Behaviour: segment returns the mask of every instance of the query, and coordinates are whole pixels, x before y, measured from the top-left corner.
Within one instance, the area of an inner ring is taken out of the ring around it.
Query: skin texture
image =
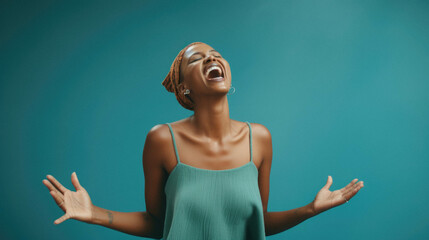
[[[195,103],[193,116],[171,123],[178,149],[178,153],[182,163],[203,169],[218,170],[236,168],[246,164],[250,161],[249,141],[249,130],[246,123],[230,119],[227,95],[231,85],[231,73],[229,64],[220,54],[207,44],[198,44],[190,47],[186,50],[181,66],[181,81],[179,88],[181,93],[190,88],[190,96]],[[153,238],[162,238],[162,233],[165,213],[166,199],[164,188],[167,178],[177,163],[171,136],[168,126],[164,124],[153,126],[147,135],[142,158],[145,181],[145,190],[146,212],[134,212],[126,213],[107,210],[93,205],[87,192],[80,184],[75,173],[72,174],[72,182],[77,192],[71,191],[63,187],[53,176],[49,175],[43,182],[48,188],[56,203],[66,213],[53,223],[58,224],[70,218],[93,224],[97,224],[129,234]],[[269,195],[269,184],[272,161],[272,142],[270,132],[263,124],[251,123],[253,142],[253,160],[259,172],[258,181],[264,213],[266,236],[279,233],[296,225],[309,218],[340,205],[351,199],[363,186],[363,182],[354,179],[346,186],[338,190],[332,191],[328,190],[332,183],[332,177],[328,176],[327,182],[320,190],[313,201],[302,207],[280,212],[268,212],[267,207]],[[224,74],[224,81],[216,82],[208,80],[204,73],[204,68],[213,62],[218,63],[221,67]]]

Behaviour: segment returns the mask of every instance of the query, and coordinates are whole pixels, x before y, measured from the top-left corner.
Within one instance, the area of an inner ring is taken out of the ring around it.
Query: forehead
[[[184,58],[188,58],[194,54],[194,53],[199,52],[209,52],[211,50],[215,50],[212,47],[206,44],[202,43],[198,44],[196,44],[191,46],[186,50],[184,54]]]

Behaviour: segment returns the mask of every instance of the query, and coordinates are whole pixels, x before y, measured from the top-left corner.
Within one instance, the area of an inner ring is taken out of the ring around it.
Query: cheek
[[[199,83],[197,82],[201,82],[202,77],[201,72],[199,68],[201,68],[198,66],[194,66],[192,67],[187,69],[187,75],[186,77],[189,84],[194,85]]]

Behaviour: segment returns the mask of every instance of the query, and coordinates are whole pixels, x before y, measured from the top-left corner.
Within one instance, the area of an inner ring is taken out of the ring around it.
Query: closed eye
[[[191,63],[195,62],[203,58],[195,58],[197,59],[193,59],[193,60],[189,62]]]
[[[202,57],[198,57],[200,58],[191,59],[193,60],[189,61],[189,63],[193,63],[197,61],[202,59]],[[218,55],[212,55],[217,58],[222,58],[222,56]]]

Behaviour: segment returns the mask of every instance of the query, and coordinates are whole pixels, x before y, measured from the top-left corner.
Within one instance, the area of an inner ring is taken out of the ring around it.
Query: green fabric
[[[252,149],[252,132],[250,123],[246,122],[249,128],[250,141],[250,161],[246,164],[236,168],[223,170],[212,170],[197,168],[180,162],[173,131],[171,125],[167,123],[171,133],[175,152],[178,163],[170,174],[165,185],[166,201],[166,210],[163,239],[168,240],[230,240],[247,240],[251,239],[260,240],[265,239],[263,209],[258,184],[258,170],[253,162]]]

